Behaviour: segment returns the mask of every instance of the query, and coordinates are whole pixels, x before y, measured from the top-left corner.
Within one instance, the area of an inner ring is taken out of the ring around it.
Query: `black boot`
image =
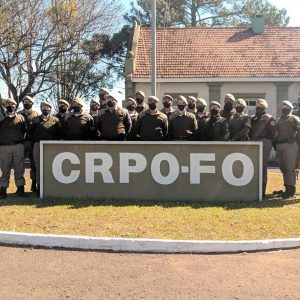
[[[291,190],[291,186],[287,185],[285,185],[286,189],[284,193],[282,195],[282,199],[286,199],[290,198]]]
[[[16,193],[19,197],[28,198],[28,196],[24,191],[24,186],[18,186],[17,189]]]
[[[36,192],[37,189],[36,184],[36,180],[34,179],[32,179],[31,187],[31,191],[34,192]]]
[[[6,188],[2,187],[0,189],[0,199],[5,199],[7,196],[6,190],[8,190]]]
[[[290,197],[293,198],[295,197],[296,193],[296,187],[294,186],[290,186]]]

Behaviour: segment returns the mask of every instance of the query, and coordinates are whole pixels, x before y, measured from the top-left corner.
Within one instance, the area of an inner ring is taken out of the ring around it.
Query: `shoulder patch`
[[[270,123],[271,126],[275,126],[276,124],[275,120],[272,120]]]

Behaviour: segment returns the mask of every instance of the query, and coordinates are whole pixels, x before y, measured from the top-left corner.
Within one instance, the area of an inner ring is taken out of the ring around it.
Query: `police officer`
[[[229,122],[230,118],[232,118],[235,113],[236,112],[234,106],[235,108],[235,97],[231,94],[227,94],[225,97],[224,101],[224,105],[223,109],[220,114],[222,114],[220,115],[226,119],[227,123]]]
[[[285,192],[281,195],[284,198],[294,197],[296,192],[296,175],[295,171],[298,152],[298,145],[300,141],[300,118],[292,114],[293,105],[290,101],[284,100],[281,105],[282,114],[278,121],[276,125],[277,131],[276,144],[277,156],[279,164],[279,167],[283,175],[283,179],[285,188]]]
[[[30,169],[31,187],[31,191],[35,192],[36,190],[36,169],[33,154],[33,147],[32,138],[28,132],[26,132],[24,140],[24,153],[25,159],[28,155],[30,163]],[[25,119],[26,127],[28,127],[30,122],[31,122],[34,117],[38,116],[38,112],[32,109],[32,107],[34,103],[34,99],[28,95],[24,97],[23,102],[23,110],[19,111],[18,113],[22,115]]]
[[[66,120],[66,116],[68,115],[69,106],[69,102],[67,100],[63,99],[59,99],[58,102],[58,113],[54,116],[59,119],[60,122],[63,129],[64,130]]]
[[[136,133],[136,125],[138,114],[136,111],[136,107],[137,107],[136,101],[132,98],[128,98],[126,102],[126,107],[128,111],[132,124],[131,129],[127,135],[126,140],[131,141],[135,141],[137,140]]]
[[[188,104],[187,112],[191,113],[195,115],[196,115],[197,111],[196,106],[197,99],[193,96],[188,96],[187,100]]]
[[[220,111],[221,107],[220,103],[216,101],[212,101],[210,104],[210,115],[205,121],[203,131],[203,140],[206,141],[226,141],[229,139],[230,135],[227,120],[220,115]]]
[[[63,134],[62,127],[61,123],[57,117],[51,115],[52,108],[51,104],[45,102],[41,102],[40,106],[42,114],[33,118],[28,127],[28,131],[32,137],[34,144],[33,151],[36,168],[37,180],[37,187],[36,191],[38,197],[40,190],[40,141],[45,140],[53,140],[60,139],[62,134]]]
[[[229,121],[230,140],[235,141],[249,141],[249,134],[251,126],[251,117],[244,113],[244,109],[248,106],[247,105],[244,99],[238,98],[236,101],[236,112],[233,116]]]
[[[173,107],[172,108],[173,101],[173,97],[169,95],[164,95],[162,99],[163,108],[160,111],[165,114],[169,118],[174,111],[175,111]]]
[[[158,110],[158,105],[159,99],[155,96],[149,96],[148,99],[148,104],[149,108],[139,114],[136,125],[137,136],[142,140],[156,141],[160,141],[166,139],[168,132],[168,119],[166,115]]]
[[[99,96],[100,108],[101,109],[106,107],[106,98],[109,94],[109,90],[105,88],[101,88],[99,92]]]
[[[187,108],[188,103],[185,97],[181,95],[178,96],[177,104],[178,110],[171,115],[169,119],[169,136],[171,140],[190,140],[193,136],[194,133],[197,128],[197,123],[195,115],[186,111],[186,106]]]
[[[95,127],[93,119],[90,114],[84,111],[84,103],[82,99],[77,97],[73,100],[72,105],[72,113],[69,113],[66,117],[64,138],[68,140],[92,140],[96,139],[97,135],[96,127]]]
[[[97,121],[99,116],[100,102],[95,98],[93,98],[90,103],[90,110],[89,112],[91,116],[92,116],[95,123],[95,125]]]
[[[264,198],[265,194],[267,182],[267,164],[270,153],[272,149],[272,145],[275,141],[276,133],[277,132],[276,127],[276,122],[274,118],[269,114],[268,115],[266,111],[268,107],[268,104],[266,100],[261,98],[256,101],[256,114],[251,117],[251,127],[249,135],[250,136],[250,140],[255,141],[262,141],[263,145],[263,184],[262,188]]]
[[[117,103],[117,99],[111,95],[108,95],[106,99],[107,103],[107,107],[100,110],[99,115],[99,121],[97,125],[96,124],[97,128],[100,133],[100,140],[119,141],[126,141],[126,136],[131,129],[131,120],[129,114],[127,110],[118,106]]]
[[[206,111],[207,104],[206,100],[202,98],[198,98],[196,104],[197,113],[196,111],[197,128],[198,127],[194,134],[194,140],[202,140],[203,136],[203,132],[205,121],[208,117],[208,113]]]
[[[6,101],[6,112],[5,117],[0,123],[0,167],[1,171],[0,184],[0,199],[4,199],[7,195],[6,192],[9,185],[11,170],[12,168],[14,171],[14,177],[17,188],[16,192],[18,196],[23,197],[29,197],[24,193],[25,178],[24,180],[25,165],[24,148],[23,141],[26,130],[26,125],[24,117],[20,114],[16,113],[17,102],[11,98]]]
[[[146,103],[144,102],[145,98],[145,93],[143,91],[140,91],[136,92],[136,101],[137,105],[136,109],[137,113],[139,113],[148,109],[148,107]]]

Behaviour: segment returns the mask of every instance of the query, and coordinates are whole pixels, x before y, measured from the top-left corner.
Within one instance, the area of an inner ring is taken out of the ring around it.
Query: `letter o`
[[[179,164],[177,158],[173,155],[169,153],[158,153],[153,159],[151,165],[151,173],[154,180],[158,183],[163,185],[167,185],[171,184],[176,181],[177,177],[178,179],[180,169]],[[169,172],[167,176],[163,176],[161,173],[161,164],[163,161],[167,161],[169,165]]]
[[[225,158],[222,165],[222,172],[224,180],[231,185],[236,186],[244,186],[250,183],[253,178],[254,174],[254,166],[252,161],[247,155],[240,153],[232,153]],[[236,161],[241,161],[243,165],[243,173],[241,177],[239,178],[235,177],[233,173],[233,163]]]

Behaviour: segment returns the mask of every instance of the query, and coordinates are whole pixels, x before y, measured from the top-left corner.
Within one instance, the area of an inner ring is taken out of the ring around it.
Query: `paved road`
[[[0,299],[7,299],[300,299],[300,249],[285,251],[258,253],[246,253],[230,255],[181,255],[110,253],[53,250],[21,248],[0,247],[0,264],[1,280]]]

